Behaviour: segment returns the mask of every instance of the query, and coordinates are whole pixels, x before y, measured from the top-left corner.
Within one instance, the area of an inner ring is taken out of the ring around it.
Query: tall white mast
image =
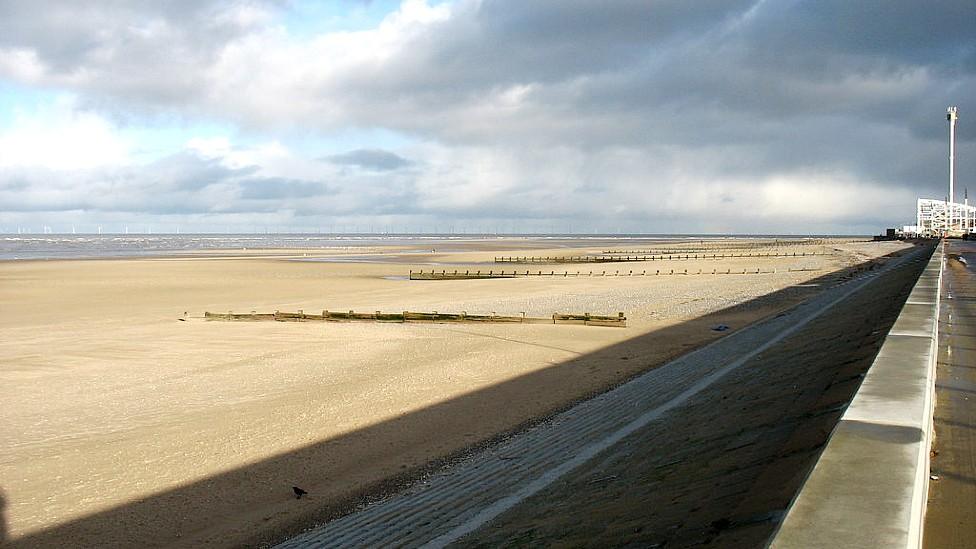
[[[958,117],[958,108],[950,105],[947,109],[947,119],[949,123],[949,204],[948,219],[950,227],[953,227],[954,183],[954,130],[956,121]]]

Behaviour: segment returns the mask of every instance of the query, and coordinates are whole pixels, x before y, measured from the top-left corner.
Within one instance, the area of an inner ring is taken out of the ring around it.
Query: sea
[[[12,234],[0,235],[0,260],[33,260],[84,259],[163,256],[197,252],[240,249],[304,249],[321,251],[389,246],[419,246],[447,249],[463,246],[463,242],[511,240],[544,240],[552,247],[571,247],[583,241],[594,244],[648,244],[692,240],[707,240],[741,238],[797,238],[797,235],[714,235],[674,234],[470,234],[371,234],[96,234]],[[808,238],[820,235],[803,235]]]

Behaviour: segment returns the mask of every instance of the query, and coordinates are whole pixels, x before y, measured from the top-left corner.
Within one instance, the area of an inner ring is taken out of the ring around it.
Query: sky
[[[925,2],[894,0],[695,0],[516,0],[290,1],[280,0],[70,1],[0,0],[0,231],[148,231],[503,232],[793,234],[869,234],[913,222],[916,197],[943,198],[948,193],[947,105],[957,105],[956,189],[976,188],[976,41],[971,0]]]

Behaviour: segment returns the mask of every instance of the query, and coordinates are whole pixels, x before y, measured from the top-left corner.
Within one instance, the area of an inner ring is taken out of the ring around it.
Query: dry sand
[[[831,256],[540,267],[560,271],[690,270],[776,268],[776,275],[545,278],[422,282],[385,278],[405,275],[409,269],[485,267],[494,255],[577,255],[606,248],[545,249],[545,242],[497,242],[456,245],[449,253],[420,254],[413,250],[367,249],[371,263],[291,261],[257,250],[170,259],[0,262],[0,411],[0,494],[6,542],[29,545],[238,544],[269,538],[329,513],[392,477],[414,475],[426,464],[530,421],[722,335],[708,328],[718,320],[737,328],[788,306],[805,294],[796,292],[723,314],[701,317],[906,247],[900,243],[843,243],[789,248],[796,251],[833,250]],[[537,325],[310,323],[229,323],[200,321],[203,311],[279,310],[427,311],[543,315],[555,312],[627,313],[628,328]],[[312,493],[307,500],[295,501],[290,486],[298,485]],[[785,272],[789,268],[819,268],[823,271]],[[642,333],[640,346],[626,344]]]

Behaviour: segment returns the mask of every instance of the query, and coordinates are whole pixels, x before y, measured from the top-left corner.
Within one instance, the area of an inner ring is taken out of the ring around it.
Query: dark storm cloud
[[[629,68],[672,42],[695,36],[749,5],[750,1],[731,1],[709,0],[692,3],[675,0],[648,2],[644,0],[623,0],[611,3],[596,3],[586,0],[550,0],[535,2],[507,2],[494,0],[471,6],[461,14],[457,23],[440,29],[428,41],[415,44],[410,56],[423,63],[424,72],[414,73],[413,84],[449,85],[451,90],[462,90],[468,86],[490,87],[512,83],[557,81],[582,75]],[[466,78],[454,78],[461,72]]]
[[[373,124],[384,124],[445,142],[500,147],[576,147],[585,155],[605,147],[698,151],[696,163],[684,168],[705,178],[727,175],[763,177],[780,172],[814,169],[847,172],[870,181],[937,188],[943,166],[933,166],[931,154],[945,143],[944,105],[976,94],[976,73],[973,68],[974,47],[966,2],[765,2],[700,4],[685,2],[590,3],[586,2],[517,3],[489,1],[459,9],[455,17],[413,40],[399,55],[375,71],[366,70],[322,94],[344,98],[347,116]],[[491,106],[492,98],[515,86],[523,86],[512,105]],[[974,139],[976,132],[958,136],[961,143]]]
[[[378,171],[390,171],[409,166],[411,162],[389,151],[378,149],[359,149],[340,154],[322,157],[321,160],[340,165],[354,166],[369,170]]]
[[[748,17],[703,43],[704,47],[689,47],[673,56],[644,82],[654,103],[681,101],[719,107],[731,117],[744,114],[754,122],[781,120],[803,122],[805,117],[837,116],[847,118],[852,125],[887,123],[908,128],[919,137],[931,139],[942,136],[943,130],[935,113],[974,90],[973,58],[976,53],[971,29],[965,23],[972,6],[965,2],[762,2]]]
[[[787,54],[793,62],[805,57],[809,67],[817,65],[815,58],[828,59],[834,55],[850,57],[860,55],[885,58],[894,62],[939,66],[947,69],[971,63],[976,52],[972,37],[973,4],[967,0],[944,0],[922,3],[909,0],[869,0],[854,2],[831,0],[804,2],[794,1],[771,2],[764,6],[750,23],[747,35],[755,50]]]

